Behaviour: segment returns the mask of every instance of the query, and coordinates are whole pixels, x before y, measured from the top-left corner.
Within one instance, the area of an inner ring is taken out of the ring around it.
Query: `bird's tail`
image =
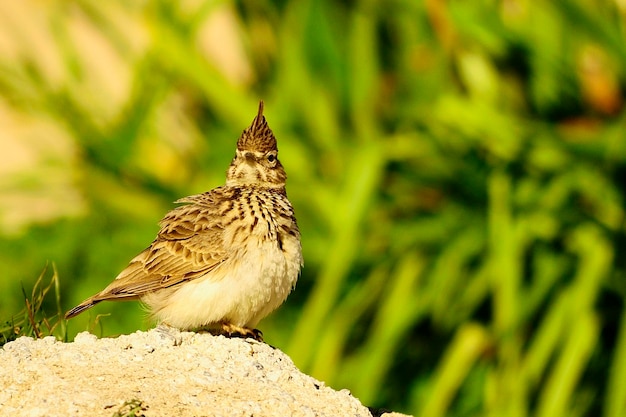
[[[75,316],[92,307],[96,304],[103,300],[94,300],[93,298],[89,298],[77,306],[68,311],[65,315],[65,319],[69,319]]]

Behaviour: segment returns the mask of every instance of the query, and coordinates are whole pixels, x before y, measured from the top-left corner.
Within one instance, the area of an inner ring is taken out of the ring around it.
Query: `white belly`
[[[191,329],[219,323],[227,323],[242,327],[254,328],[259,321],[282,304],[296,283],[302,263],[301,249],[299,240],[292,236],[286,236],[281,249],[274,241],[263,241],[255,239],[231,255],[228,260],[204,276],[181,284],[169,290],[163,290],[145,295],[142,300],[151,310],[153,316],[169,325],[182,329]]]

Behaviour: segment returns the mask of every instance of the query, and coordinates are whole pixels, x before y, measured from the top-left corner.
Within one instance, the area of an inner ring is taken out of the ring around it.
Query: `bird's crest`
[[[262,100],[259,103],[258,113],[252,122],[250,126],[243,131],[237,143],[237,149],[241,151],[252,151],[267,152],[273,150],[277,150],[277,146],[275,137],[272,131],[269,127],[263,113],[264,104]]]

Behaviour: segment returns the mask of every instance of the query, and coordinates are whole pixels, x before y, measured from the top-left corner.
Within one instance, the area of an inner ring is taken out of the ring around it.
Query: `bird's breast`
[[[238,250],[241,246],[273,244],[280,248],[289,240],[300,240],[300,235],[291,204],[284,195],[267,191],[257,191],[253,190],[241,193],[238,198],[230,203],[227,210],[223,213],[224,245]]]

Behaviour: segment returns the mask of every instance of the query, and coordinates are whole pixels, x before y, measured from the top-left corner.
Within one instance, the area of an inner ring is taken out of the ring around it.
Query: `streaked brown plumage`
[[[302,263],[300,236],[292,208],[285,191],[286,173],[277,158],[276,140],[265,119],[261,101],[258,113],[250,127],[244,130],[237,143],[236,154],[227,172],[226,185],[202,194],[186,197],[176,202],[185,204],[170,211],[161,221],[157,237],[148,248],[135,257],[110,285],[68,312],[65,318],[71,318],[98,303],[107,300],[141,300],[149,309],[154,317],[168,325],[182,329],[190,329],[220,326],[229,333],[258,336],[259,332],[252,330],[260,320],[280,305],[295,285]]]

